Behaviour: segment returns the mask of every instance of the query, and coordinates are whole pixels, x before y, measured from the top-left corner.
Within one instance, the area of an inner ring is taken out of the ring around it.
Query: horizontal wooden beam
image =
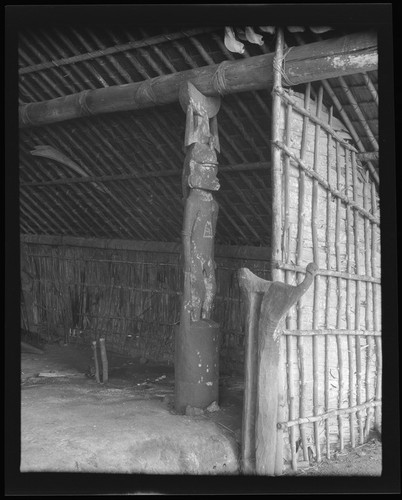
[[[182,243],[169,242],[147,241],[130,240],[99,238],[87,238],[70,236],[54,235],[35,235],[21,234],[20,239],[21,243],[41,245],[60,246],[69,246],[93,248],[121,250],[128,250],[144,252],[169,253],[180,254],[182,250]],[[215,245],[215,257],[263,261],[270,262],[270,251],[268,247],[241,246]]]
[[[82,177],[66,178],[47,181],[38,181],[22,183],[21,182],[20,187],[39,187],[53,185],[61,185],[83,183],[92,183],[90,182],[102,183],[129,180],[163,177],[182,176],[182,170],[176,169],[178,170],[155,171],[151,171],[141,174],[126,174],[102,176],[94,176]],[[223,166],[219,166],[218,174],[222,173],[225,174],[233,172],[255,171],[262,170],[269,172],[270,166],[270,162],[255,162],[253,163],[248,163]]]
[[[161,76],[143,81],[93,90],[86,90],[79,93],[41,102],[25,104],[19,107],[19,127],[44,125],[66,120],[105,113],[134,110],[172,103],[178,101],[180,84],[190,80],[205,96],[211,96],[273,88],[273,68],[274,52],[258,56],[202,67],[190,70]],[[339,76],[376,70],[378,66],[377,37],[375,32],[365,32],[294,47],[288,50],[283,61],[284,85],[295,85]]]

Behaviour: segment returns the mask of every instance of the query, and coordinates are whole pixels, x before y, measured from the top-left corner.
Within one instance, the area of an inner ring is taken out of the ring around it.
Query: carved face
[[[211,164],[200,164],[194,161],[190,161],[190,174],[188,178],[188,185],[192,188],[198,188],[211,191],[217,191],[220,187],[219,181],[216,176],[218,171],[217,165]]]

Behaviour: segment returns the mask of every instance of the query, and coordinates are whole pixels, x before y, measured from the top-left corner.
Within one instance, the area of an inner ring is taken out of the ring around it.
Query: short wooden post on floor
[[[95,369],[95,378],[98,383],[100,383],[99,364],[98,365],[97,350],[97,343],[96,341],[92,341],[92,347],[94,359]]]
[[[102,377],[102,382],[104,383],[108,381],[108,362],[106,349],[105,344],[105,339],[100,337],[99,341],[101,357],[102,365],[102,372],[103,376]]]

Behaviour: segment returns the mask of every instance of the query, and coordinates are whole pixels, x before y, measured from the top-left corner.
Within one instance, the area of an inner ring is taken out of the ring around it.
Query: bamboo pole
[[[341,337],[336,335],[338,359],[339,394],[338,395],[338,407],[342,408],[344,383],[343,374],[343,363],[342,352]],[[336,214],[335,237],[336,267],[338,272],[340,269],[341,259],[339,246],[340,242],[340,197],[336,201]],[[342,307],[341,300],[342,295],[341,292],[341,278],[337,277],[337,293],[338,297],[337,310],[337,328],[340,328]],[[340,188],[341,175],[340,154],[340,144],[336,142],[335,146],[336,148],[336,161],[337,185],[338,191]],[[344,446],[344,433],[342,415],[338,415],[338,424],[339,432],[340,450],[343,450]]]
[[[381,342],[381,338],[375,337],[376,363],[376,373],[375,396],[376,400],[380,402],[382,395],[382,363]],[[379,303],[378,290],[378,285],[373,284],[373,324],[374,330],[379,330],[381,323],[378,312]],[[375,278],[377,275],[377,235],[378,235],[376,227],[372,224],[372,274]],[[377,210],[376,189],[373,183],[371,186],[372,212],[377,215]],[[381,407],[377,406],[375,409],[375,426],[378,431],[381,431]]]
[[[290,262],[290,242],[291,236],[290,232],[289,211],[290,211],[289,204],[290,189],[289,182],[289,158],[286,156],[284,160],[283,176],[284,198],[284,223],[282,247],[286,262]],[[288,336],[286,340],[286,348],[288,384],[288,398],[289,414],[291,419],[296,418],[295,404],[294,375],[294,370],[293,366],[294,362],[293,341],[292,337]],[[295,433],[296,429],[292,428],[289,433],[289,438],[291,453],[292,469],[297,471],[296,435]],[[292,108],[289,103],[286,108],[285,129],[285,140],[288,147],[290,146],[291,134],[291,128]],[[288,270],[285,274],[285,282],[290,285],[291,279],[291,274]],[[288,328],[294,324],[288,313],[286,319]]]
[[[373,351],[373,342],[371,337],[367,337],[366,361],[365,374],[365,385],[366,401],[370,400],[370,382],[371,362],[371,358]],[[372,264],[370,260],[371,255],[370,254],[371,249],[370,242],[370,232],[369,221],[365,218],[364,223],[365,251],[365,271],[367,275],[371,275],[372,271]],[[365,325],[367,330],[370,330],[372,315],[372,309],[373,305],[372,300],[372,283],[366,283],[366,292]],[[371,195],[371,189],[369,192],[369,183],[370,181],[368,175],[366,175],[363,191],[363,204],[365,209],[369,211],[369,195]],[[366,439],[370,431],[372,416],[372,410],[369,408],[366,413],[366,419],[364,433],[364,438]]]
[[[349,385],[348,389],[349,397],[349,407],[353,407],[354,403],[354,378],[353,374],[354,370],[353,353],[354,348],[352,336],[348,336],[348,348],[349,370]],[[351,259],[351,245],[352,241],[351,228],[351,219],[350,208],[347,204],[346,209],[346,234],[347,242],[346,240],[347,256],[347,271],[350,275],[352,266]],[[351,285],[350,280],[346,280],[346,310],[347,328],[349,331],[352,327],[351,306]],[[351,186],[350,177],[350,166],[348,158],[348,151],[345,149],[345,181],[346,189],[349,190]],[[355,448],[355,416],[352,412],[350,415],[350,436],[351,446]]]
[[[274,263],[283,260],[281,248],[282,222],[282,176],[281,153],[280,149],[276,145],[276,141],[281,140],[280,125],[282,118],[282,102],[280,97],[277,93],[273,93],[272,104],[272,127],[271,125],[272,137],[271,159],[272,167],[271,180],[272,204],[272,220],[271,245],[272,277],[273,281],[283,281],[283,273],[275,267]],[[281,79],[280,66],[282,65],[283,49],[283,32],[280,28],[277,33],[276,51],[274,67],[274,88],[281,88]]]
[[[297,255],[297,265],[301,266],[303,259],[303,251],[304,247],[303,242],[305,214],[305,175],[304,170],[299,169],[299,195],[298,218]],[[300,335],[297,339],[297,344],[299,356],[300,385],[299,414],[300,417],[305,417],[307,412],[306,405],[306,385],[305,362],[304,340]],[[303,122],[301,146],[300,157],[304,161],[306,150],[309,118],[305,115],[303,118]],[[305,426],[300,425],[300,435],[302,443],[303,455],[304,460],[309,460],[308,449],[308,444],[306,434]],[[301,331],[303,323],[303,297],[301,297],[297,303],[298,311],[297,317],[298,321],[297,329]],[[311,83],[308,83],[306,88],[304,104],[308,111],[310,107],[310,101]],[[303,274],[298,273],[300,283],[303,278]]]
[[[262,55],[234,61],[225,61],[224,66],[214,65],[155,78],[149,81],[82,92],[48,101],[20,106],[20,126],[30,126],[77,118],[84,115],[131,110],[174,102],[178,100],[178,93],[181,82],[190,80],[205,95],[253,90],[257,90],[271,86],[273,82],[272,64],[275,54],[264,54]],[[376,33],[365,33],[345,36],[338,39],[316,42],[304,47],[295,47],[288,55],[285,69],[286,81],[291,80],[293,85],[336,76],[340,74],[339,61],[342,60],[342,74],[350,74],[377,69],[378,61]],[[219,82],[224,82],[223,88],[214,76],[218,70],[221,75]]]
[[[313,261],[320,267],[319,261],[317,229],[318,189],[318,182],[313,178],[312,195],[311,228],[312,232],[313,254]],[[318,357],[318,337],[314,335],[313,340],[313,400],[314,414],[318,414],[318,384],[319,380]],[[313,329],[317,329],[319,322],[319,314],[320,278],[316,275],[314,283],[313,310]],[[317,173],[319,160],[319,149],[320,135],[321,127],[317,122],[315,125],[314,152],[313,168]],[[317,462],[321,462],[321,449],[318,423],[314,423],[314,438],[316,449],[316,456]],[[323,89],[321,85],[319,88],[316,111],[316,115],[319,119],[322,111]]]
[[[286,339],[287,364],[288,384],[289,415],[289,418],[292,420],[296,418],[295,402],[296,396],[294,386],[294,364],[295,362],[293,348],[293,338],[290,334]],[[295,428],[290,429],[290,436],[289,434],[291,453],[292,469],[296,471],[297,469],[296,437]]]
[[[362,404],[361,395],[361,352],[360,335],[357,335],[355,339],[356,367],[356,390],[357,392],[356,397],[357,405]],[[355,257],[356,272],[358,273],[360,268],[359,239],[359,224],[358,226],[359,218],[357,212],[354,212],[354,235]],[[358,332],[360,328],[360,318],[361,296],[360,281],[356,281],[355,309],[355,328]],[[355,154],[352,151],[352,167],[353,189],[353,198],[356,203],[358,199],[357,169]],[[357,416],[359,432],[359,441],[361,445],[363,442],[363,423],[361,411],[357,411]]]
[[[326,265],[327,269],[331,269],[331,245],[330,236],[332,231],[331,208],[332,198],[331,193],[327,191],[327,202],[326,237]],[[330,375],[329,368],[329,349],[330,345],[329,338],[326,334],[325,339],[325,369],[324,378],[325,408],[327,412],[329,409],[329,393],[330,389],[329,380]],[[326,328],[328,329],[330,325],[330,291],[331,277],[329,275],[326,281],[326,315],[325,320]],[[327,136],[327,177],[329,183],[331,179],[332,142],[333,138],[330,133]],[[326,455],[327,459],[330,459],[330,431],[329,418],[325,422],[326,450]],[[329,110],[328,119],[328,125],[332,128],[332,106]]]

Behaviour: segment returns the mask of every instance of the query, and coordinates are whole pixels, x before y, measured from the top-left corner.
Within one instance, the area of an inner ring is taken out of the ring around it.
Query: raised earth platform
[[[109,382],[103,385],[96,382],[88,368],[91,360],[91,350],[82,346],[69,346],[47,345],[43,354],[22,352],[21,371],[22,394],[21,399],[21,472],[99,472],[177,474],[239,474],[239,448],[241,420],[242,381],[235,377],[222,377],[220,409],[199,415],[176,415],[173,409],[174,375],[172,367],[143,364],[126,358],[109,356]]]

